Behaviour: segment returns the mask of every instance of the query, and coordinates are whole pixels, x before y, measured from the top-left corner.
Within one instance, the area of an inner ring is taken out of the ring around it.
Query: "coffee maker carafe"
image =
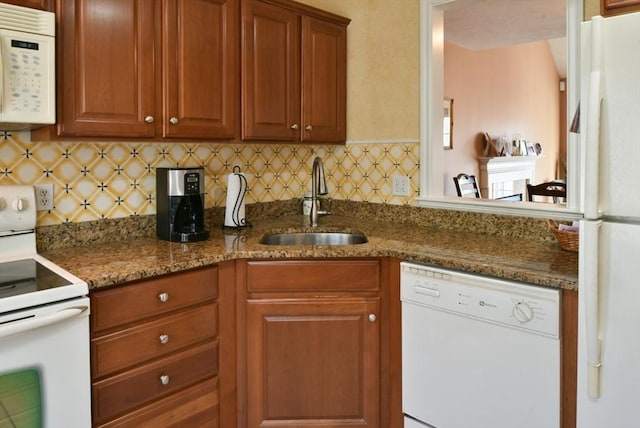
[[[209,231],[205,228],[204,219],[204,168],[156,168],[157,227],[157,238],[177,242],[192,242],[206,240],[209,236]]]

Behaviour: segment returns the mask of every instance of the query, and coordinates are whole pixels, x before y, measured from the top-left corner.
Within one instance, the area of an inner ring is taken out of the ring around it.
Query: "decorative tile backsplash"
[[[314,145],[185,143],[61,142],[30,142],[28,133],[15,133],[0,141],[0,185],[54,183],[54,210],[38,212],[38,226],[140,215],[155,214],[155,167],[188,167],[201,166],[205,168],[206,207],[225,206],[227,175],[238,165],[247,178],[249,189],[246,203],[265,202],[298,198],[310,190],[311,166],[315,155],[323,159],[330,198],[400,205],[412,203],[419,190],[419,146],[417,142],[368,143],[348,144],[344,146]],[[402,175],[411,177],[411,197],[392,196],[392,175]]]

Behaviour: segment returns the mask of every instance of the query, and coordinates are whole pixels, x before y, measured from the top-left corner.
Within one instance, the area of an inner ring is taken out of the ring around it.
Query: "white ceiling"
[[[440,7],[444,10],[445,39],[451,42],[470,50],[478,50],[489,49],[543,40],[551,40],[550,45],[559,73],[562,77],[566,77],[566,0],[457,0],[445,4]]]

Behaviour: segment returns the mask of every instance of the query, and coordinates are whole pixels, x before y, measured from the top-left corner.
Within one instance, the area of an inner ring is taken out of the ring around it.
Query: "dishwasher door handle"
[[[440,298],[440,291],[436,289],[418,285],[414,286],[414,291],[418,294],[420,294],[436,298]]]

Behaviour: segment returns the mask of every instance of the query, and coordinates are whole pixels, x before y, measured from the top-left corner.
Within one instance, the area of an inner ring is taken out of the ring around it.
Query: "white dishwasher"
[[[403,409],[406,427],[477,428],[544,428],[558,427],[560,423],[560,352],[559,319],[560,297],[559,290],[445,270],[415,263],[401,262]]]

